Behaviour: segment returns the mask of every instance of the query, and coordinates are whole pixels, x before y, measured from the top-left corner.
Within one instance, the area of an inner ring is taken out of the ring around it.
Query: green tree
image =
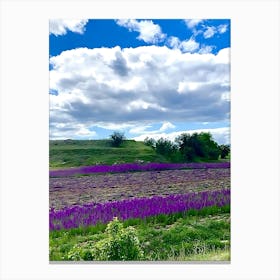
[[[195,150],[193,144],[193,140],[190,134],[188,133],[183,133],[175,139],[175,141],[177,144],[181,153],[186,161],[193,161],[195,157]]]
[[[223,145],[223,144],[219,146],[221,157],[223,159],[227,157],[229,155],[230,151],[230,146],[228,145]]]
[[[211,133],[207,132],[203,132],[198,135],[199,141],[201,144],[203,148],[204,152],[204,157],[207,159],[213,160],[217,160],[219,158],[220,152],[219,146],[213,139]]]
[[[111,139],[112,143],[111,141],[113,147],[119,147],[125,139],[124,133],[119,132],[115,132],[111,135]]]
[[[203,133],[194,133],[191,135],[188,133],[184,133],[177,137],[175,141],[178,145],[180,151],[184,157],[186,161],[193,161],[200,158],[202,159],[211,160],[216,160],[218,159],[220,154],[220,150],[218,144],[212,139],[212,135],[209,133],[201,132]]]
[[[155,146],[156,152],[162,155],[168,156],[170,157],[176,150],[176,146],[169,140],[168,139],[160,138],[160,139],[156,141]]]
[[[155,139],[146,137],[144,140],[144,144],[153,148],[155,148],[156,144],[156,143]]]

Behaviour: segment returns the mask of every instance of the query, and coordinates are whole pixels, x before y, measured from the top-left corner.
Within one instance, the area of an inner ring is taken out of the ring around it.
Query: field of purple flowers
[[[230,187],[230,168],[213,168],[201,169],[167,170],[158,171],[130,172],[117,173],[113,174],[109,173],[93,174],[89,176],[77,176],[50,178],[49,187],[50,208],[59,209],[70,206],[81,205],[92,202],[99,203],[103,203],[113,201],[125,200],[139,197],[166,196],[173,194],[184,194],[190,192],[195,192],[207,190],[224,189]]]
[[[50,171],[50,229],[64,229],[95,224],[99,222],[108,223],[114,216],[118,216],[123,220],[131,218],[142,218],[155,215],[172,213],[216,205],[221,206],[229,204],[230,196],[230,169],[229,163],[215,163],[167,164],[152,163],[143,165],[139,164],[123,164],[110,166],[106,165],[83,167],[73,169]],[[76,176],[86,174],[88,176]]]
[[[161,170],[190,169],[205,169],[212,168],[210,169],[219,168],[230,168],[230,162],[222,162],[218,163],[149,163],[145,164],[133,163],[129,163],[110,165],[97,165],[80,167],[76,168],[72,168],[57,170],[50,170],[50,177],[62,177],[80,175],[84,174],[107,173],[111,172],[112,173],[119,173],[135,171],[157,171]]]
[[[118,217],[123,224],[132,225],[139,238],[139,242],[145,260],[218,260],[230,260],[230,254],[230,165],[227,161],[220,163],[203,163],[169,164],[165,163],[98,165],[50,171],[49,186],[49,202],[50,260],[97,260],[93,253],[99,251],[97,244],[108,237],[105,228],[114,217]],[[190,216],[196,213],[203,216],[196,218]],[[198,245],[201,251],[197,253]]]
[[[222,207],[230,203],[230,189],[220,189],[222,190],[210,191],[205,191],[196,193],[192,192],[179,195],[170,195],[165,197],[159,196],[155,196],[148,198],[137,198],[129,200],[116,201],[104,203],[92,203],[84,205],[65,208],[61,210],[50,209],[50,230],[55,230],[76,228],[82,226],[96,225],[98,223],[107,223],[117,216],[121,220],[137,218],[143,219],[161,214],[171,214],[186,211],[192,209],[199,210],[205,207],[214,206]]]

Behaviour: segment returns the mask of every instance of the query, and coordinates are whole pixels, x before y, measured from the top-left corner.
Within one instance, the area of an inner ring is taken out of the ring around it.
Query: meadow
[[[131,258],[128,260],[162,261],[230,261],[230,162],[171,163],[160,155],[156,155],[150,147],[129,140],[122,148],[110,148],[106,141],[95,141],[92,148],[90,141],[72,141],[54,141],[50,143],[49,215],[50,261],[78,261],[109,260],[96,257],[95,252],[103,241],[109,239],[106,228],[116,216],[124,228],[129,230],[132,226],[142,255],[140,259]],[[88,165],[82,166],[83,159],[87,158]],[[119,157],[120,152],[129,149],[129,153],[124,153]],[[95,156],[97,149],[99,156],[93,160],[89,160]],[[102,154],[108,155],[102,158]]]

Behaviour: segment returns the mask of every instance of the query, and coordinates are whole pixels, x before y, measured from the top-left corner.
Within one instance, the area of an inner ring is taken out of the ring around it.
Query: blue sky
[[[80,20],[50,20],[49,46],[50,64],[50,139],[106,139],[115,131],[123,131],[128,139],[142,140],[149,136],[157,139],[161,137],[173,140],[181,133],[207,131],[211,132],[215,140],[221,144],[230,142],[230,20],[196,19],[167,19],[133,19],[95,20],[84,19]]]

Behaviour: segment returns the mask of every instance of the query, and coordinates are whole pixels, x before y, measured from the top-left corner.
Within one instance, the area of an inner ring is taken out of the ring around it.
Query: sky
[[[214,140],[220,144],[230,144],[230,19],[131,19],[93,20],[89,19],[65,20],[52,19],[49,23],[49,57],[50,139],[106,139],[116,131],[123,132],[126,138],[142,141],[147,137],[156,139],[163,138],[174,141],[177,136],[183,133],[210,132]]]

